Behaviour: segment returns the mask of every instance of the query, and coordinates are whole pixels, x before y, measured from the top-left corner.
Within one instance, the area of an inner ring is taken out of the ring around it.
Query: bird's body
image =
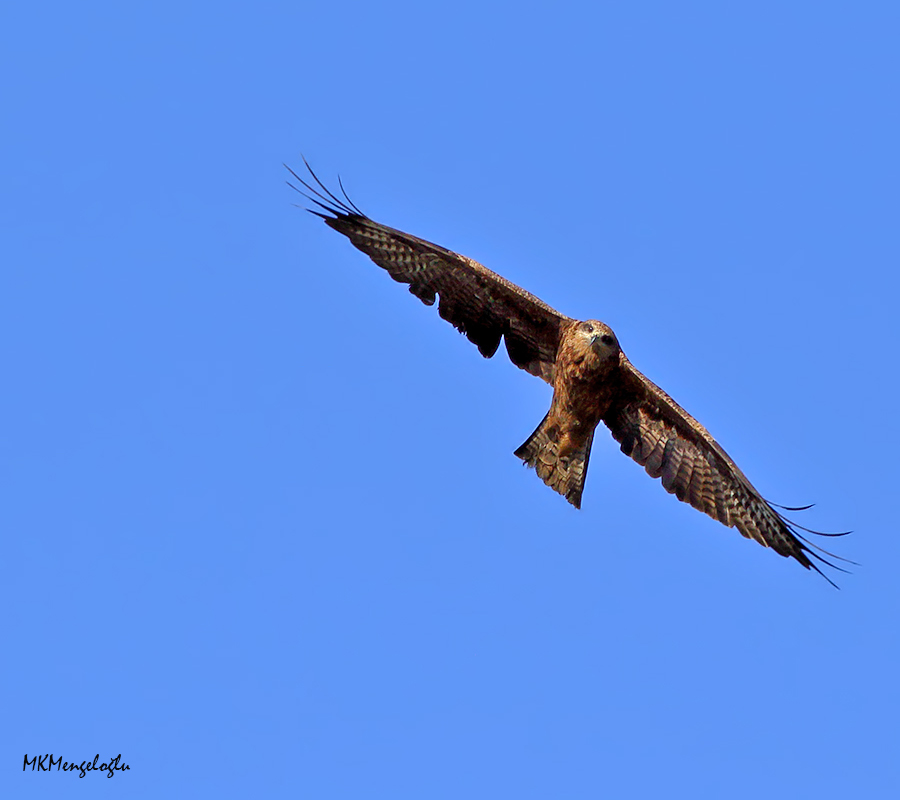
[[[579,509],[596,427],[603,421],[620,445],[622,451],[644,467],[651,477],[660,478],[665,489],[709,516],[808,568],[819,570],[809,557],[825,560],[811,551],[795,525],[768,504],[705,428],[629,363],[610,327],[597,320],[578,321],[561,314],[536,297],[469,258],[369,219],[348,200],[341,200],[327,190],[310,170],[320,190],[292,174],[312,195],[305,195],[328,213],[311,211],[339,232],[427,305],[434,304],[439,295],[439,315],[467,336],[487,359],[494,355],[503,339],[511,362],[554,387],[550,409],[536,430],[515,452],[547,484]]]
[[[529,439],[514,453],[533,468],[544,482],[579,508],[595,428],[608,412],[621,386],[620,360],[624,357],[611,330],[602,322],[592,320],[570,324],[563,334],[557,358],[553,384],[554,390],[550,408],[545,418]]]

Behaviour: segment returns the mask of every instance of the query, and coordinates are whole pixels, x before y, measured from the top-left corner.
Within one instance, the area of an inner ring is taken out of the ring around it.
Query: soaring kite
[[[306,164],[318,188],[289,171],[311,195],[292,186],[327,213],[307,209],[343,235],[398,282],[409,284],[409,291],[430,307],[439,296],[438,313],[474,343],[485,358],[493,357],[503,339],[512,363],[553,386],[553,396],[549,411],[533,433],[514,453],[548,485],[579,509],[596,426],[603,421],[623,450],[680,500],[780,554],[824,575],[810,558],[840,569],[809,549],[812,545],[797,529],[815,533],[788,520],[765,500],[706,429],[630,363],[611,328],[598,320],[580,321],[564,316],[533,295],[467,257],[369,219],[352,202],[340,186],[345,199],[338,198],[327,189]]]

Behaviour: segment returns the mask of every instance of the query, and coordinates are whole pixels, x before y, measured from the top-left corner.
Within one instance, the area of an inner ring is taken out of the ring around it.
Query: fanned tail
[[[515,451],[515,455],[523,460],[527,466],[533,467],[544,483],[567,499],[571,504],[580,509],[582,496],[593,438],[592,430],[582,445],[567,453],[560,454],[560,439],[558,426],[548,422],[549,412],[537,428],[525,442]]]

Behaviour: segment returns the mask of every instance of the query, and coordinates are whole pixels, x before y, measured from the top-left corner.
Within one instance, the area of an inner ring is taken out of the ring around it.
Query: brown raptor
[[[307,191],[294,188],[327,213],[309,209],[337,231],[427,305],[433,305],[439,296],[438,313],[472,341],[487,359],[494,355],[502,339],[513,364],[549,383],[554,388],[550,409],[538,427],[515,453],[550,487],[579,509],[595,430],[602,420],[623,450],[679,499],[757,542],[820,572],[811,557],[840,569],[812,551],[799,530],[814,533],[788,520],[760,494],[706,429],[630,363],[611,328],[597,320],[578,321],[559,313],[538,298],[467,257],[369,219],[347,197],[337,198],[321,182],[307,165],[315,186],[289,171]]]

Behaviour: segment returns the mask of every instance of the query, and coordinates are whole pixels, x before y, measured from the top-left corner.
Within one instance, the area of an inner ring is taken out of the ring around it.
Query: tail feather
[[[587,437],[584,443],[573,451],[560,455],[559,428],[548,421],[549,413],[527,440],[515,451],[515,455],[523,460],[527,466],[533,467],[544,483],[564,497],[577,508],[581,508],[581,499],[588,466],[593,437],[593,430]]]

